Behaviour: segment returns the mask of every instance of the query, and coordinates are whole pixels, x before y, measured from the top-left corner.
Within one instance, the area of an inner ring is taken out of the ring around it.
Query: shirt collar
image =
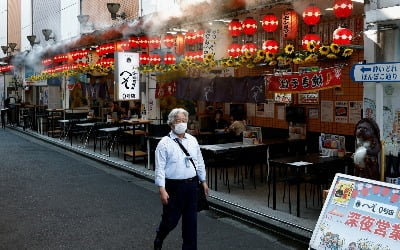
[[[177,138],[181,139],[182,138],[179,138],[172,130],[169,134],[169,137],[174,140],[176,138]],[[187,139],[186,132],[185,133],[185,134],[183,138],[182,139]]]

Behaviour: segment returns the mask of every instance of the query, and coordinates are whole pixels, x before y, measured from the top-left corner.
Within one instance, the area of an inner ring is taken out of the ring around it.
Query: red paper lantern
[[[48,66],[52,64],[53,63],[53,59],[49,58],[45,59],[44,60],[43,58],[42,63],[44,66]]]
[[[185,57],[187,59],[194,60],[195,56],[195,52],[193,51],[189,51],[185,52],[184,58]]]
[[[253,35],[257,30],[257,23],[255,19],[251,17],[248,17],[243,21],[242,26],[243,32],[247,35]]]
[[[346,45],[351,44],[351,43],[353,36],[351,29],[343,28],[340,27],[334,31],[333,36],[333,42],[339,45]]]
[[[154,54],[150,55],[150,63],[154,65],[160,64],[161,62],[161,56],[158,54]]]
[[[251,53],[251,54],[255,54],[257,52],[257,48],[256,44],[255,44],[251,42],[246,42],[242,47],[242,53],[245,53],[247,51]]]
[[[158,36],[153,36],[149,38],[149,46],[151,49],[155,49],[160,47],[161,41],[160,37]]]
[[[170,34],[166,34],[163,39],[163,42],[166,47],[169,48],[173,47],[175,42],[175,38],[174,36]]]
[[[196,33],[193,31],[188,31],[185,35],[185,43],[189,45],[192,45],[196,43],[197,39]]]
[[[196,33],[196,42],[200,44],[202,44],[204,40],[204,32],[205,34],[204,30],[198,30]]]
[[[277,17],[273,14],[268,14],[264,16],[261,23],[263,28],[266,32],[273,32],[277,29],[279,22]]]
[[[319,35],[312,33],[310,34],[306,34],[302,39],[302,46],[304,50],[307,50],[307,45],[310,43],[314,43],[314,44],[317,49],[320,47],[320,43],[321,39]]]
[[[228,52],[229,56],[233,57],[237,57],[242,55],[242,46],[240,44],[236,43],[232,43],[228,48]]]
[[[341,18],[345,18],[350,16],[352,12],[353,8],[353,5],[351,0],[335,0],[334,2],[333,11],[336,17]]]
[[[150,62],[150,58],[148,54],[146,53],[141,53],[139,56],[139,63],[143,65],[148,64]]]
[[[242,30],[242,23],[238,20],[240,19],[233,19],[228,25],[228,31],[231,35],[232,36],[239,36],[241,34]]]
[[[148,48],[149,46],[149,40],[147,36],[140,36],[139,39],[138,44],[139,42],[139,46],[143,49]]]
[[[306,24],[309,25],[314,25],[318,23],[320,19],[321,13],[320,9],[314,5],[309,5],[309,6],[305,8],[302,14],[303,19]]]
[[[125,51],[129,50],[131,46],[130,45],[130,41],[128,40],[126,41],[118,41],[116,44],[116,50],[119,51]]]
[[[129,44],[131,48],[137,48],[139,45],[139,38],[135,36],[136,37],[131,37],[129,40]]]
[[[194,58],[192,58],[196,61],[202,62],[203,60],[203,50],[199,50],[194,52]]]
[[[296,38],[298,30],[298,18],[297,13],[293,10],[287,10],[282,13],[282,31],[283,39],[288,40],[293,40]]]
[[[176,36],[175,50],[175,54],[178,56],[184,55],[183,54],[185,49],[184,36],[182,33],[178,33]]]
[[[79,49],[81,50],[77,50],[73,51],[70,53],[73,60],[79,59],[87,56],[89,51],[88,49]]]
[[[279,48],[279,43],[275,40],[267,40],[263,43],[262,48],[265,52],[269,52],[275,54],[278,52]]]
[[[176,62],[176,57],[171,53],[166,53],[166,55],[164,57],[164,63],[168,65],[173,64]]]

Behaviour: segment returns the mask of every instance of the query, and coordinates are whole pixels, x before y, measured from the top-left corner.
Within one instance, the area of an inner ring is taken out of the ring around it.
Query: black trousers
[[[166,190],[169,196],[168,204],[163,206],[162,220],[157,231],[157,236],[160,240],[164,240],[167,236],[177,225],[182,216],[182,236],[183,240],[182,249],[187,250],[197,250],[197,181],[195,177],[193,181],[166,181]]]

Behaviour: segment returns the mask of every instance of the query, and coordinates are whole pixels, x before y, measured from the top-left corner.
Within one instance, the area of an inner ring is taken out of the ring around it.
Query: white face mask
[[[179,135],[182,134],[184,134],[187,128],[187,123],[177,123],[179,124],[175,124],[174,127],[174,132]]]

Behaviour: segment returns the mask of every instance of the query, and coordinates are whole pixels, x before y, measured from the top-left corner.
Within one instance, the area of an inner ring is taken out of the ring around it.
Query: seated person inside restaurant
[[[214,119],[211,120],[211,125],[210,123],[211,131],[214,132],[215,132],[219,130],[223,130],[228,128],[228,123],[227,121],[223,119],[223,112],[220,110],[216,110]]]
[[[229,127],[229,131],[236,137],[235,140],[242,140],[242,134],[246,129],[246,123],[244,119],[242,114],[232,114],[231,117],[231,123]]]

